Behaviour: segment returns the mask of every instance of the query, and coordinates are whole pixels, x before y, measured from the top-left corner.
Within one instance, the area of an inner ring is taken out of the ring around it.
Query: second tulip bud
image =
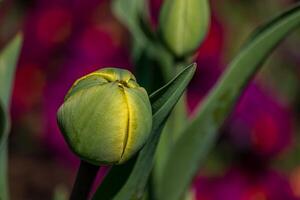
[[[203,40],[207,32],[209,24],[210,18],[209,4],[208,4],[207,0],[164,0],[163,6],[160,14],[159,23],[159,31],[162,38],[164,42],[171,51],[178,57],[182,57],[193,53],[198,47]]]

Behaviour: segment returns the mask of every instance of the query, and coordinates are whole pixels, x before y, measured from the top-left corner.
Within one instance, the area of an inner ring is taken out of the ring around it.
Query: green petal
[[[59,124],[66,124],[63,128],[66,139],[74,152],[87,161],[96,164],[111,164],[119,161],[123,152],[124,138],[126,134],[128,119],[128,111],[126,101],[123,93],[116,82],[94,87],[92,87],[86,90],[82,90],[69,98],[63,105],[59,112],[59,119],[64,120]]]
[[[121,163],[126,161],[139,150],[146,141],[149,136],[151,130],[152,124],[152,115],[150,102],[147,95],[146,91],[142,88],[128,88],[124,87],[124,90],[127,101],[129,113],[128,128],[128,135],[124,153],[120,162]]]

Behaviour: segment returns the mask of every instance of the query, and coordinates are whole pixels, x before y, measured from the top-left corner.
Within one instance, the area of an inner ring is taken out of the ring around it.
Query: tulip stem
[[[86,162],[82,160],[80,163],[80,165],[76,178],[72,191],[70,198],[70,200],[86,200],[89,198],[89,194],[93,185],[95,178],[99,169],[99,166],[93,165]]]

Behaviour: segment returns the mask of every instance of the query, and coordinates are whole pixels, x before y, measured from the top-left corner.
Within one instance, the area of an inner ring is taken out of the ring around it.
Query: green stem
[[[84,161],[81,161],[79,169],[77,175],[70,198],[70,200],[87,200],[89,197],[90,192],[94,181],[96,176],[99,169],[99,166],[93,165],[88,163]]]

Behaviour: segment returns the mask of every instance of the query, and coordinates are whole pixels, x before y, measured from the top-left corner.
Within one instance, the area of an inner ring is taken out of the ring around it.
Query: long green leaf
[[[162,182],[158,189],[158,194],[159,200],[180,200],[191,182],[193,177],[205,159],[210,150],[212,149],[217,137],[218,130],[228,116],[231,112],[236,102],[242,93],[244,88],[254,75],[272,51],[289,33],[300,25],[300,4],[297,4],[296,6],[288,10],[271,21],[258,30],[243,47],[238,55],[232,62],[215,87],[198,110],[196,116],[185,129],[176,143],[172,148],[166,165],[163,174]]]
[[[18,57],[20,49],[21,43],[21,36],[19,35],[14,39],[13,39],[11,43],[9,43],[5,49],[1,52],[0,57],[0,106],[2,106],[1,110],[5,113],[7,113],[9,105],[10,98],[12,87],[12,81],[15,71],[16,64]],[[4,126],[7,126],[8,121],[8,117],[7,116],[2,114],[4,116],[0,118],[2,119],[0,123],[3,127],[3,131],[1,132],[0,133],[0,144],[4,137],[5,137],[5,133],[4,129],[8,129]]]
[[[149,176],[153,165],[154,155],[161,132],[167,118],[184,91],[194,74],[196,66],[197,65],[193,64],[184,69],[182,72],[166,85],[150,96],[151,106],[152,104],[153,120],[153,124],[151,136],[141,151],[136,159],[133,159],[124,165],[118,166],[114,166],[96,193],[93,198],[94,200],[101,199],[127,200],[138,199],[142,197]],[[125,183],[122,188],[123,183]]]
[[[21,36],[19,35],[8,44],[0,54],[0,200],[4,200],[8,199],[7,184],[7,147],[6,138],[8,134],[9,126],[9,116],[8,118],[9,102],[11,93],[12,85],[12,81],[14,74],[17,61],[21,45]]]

